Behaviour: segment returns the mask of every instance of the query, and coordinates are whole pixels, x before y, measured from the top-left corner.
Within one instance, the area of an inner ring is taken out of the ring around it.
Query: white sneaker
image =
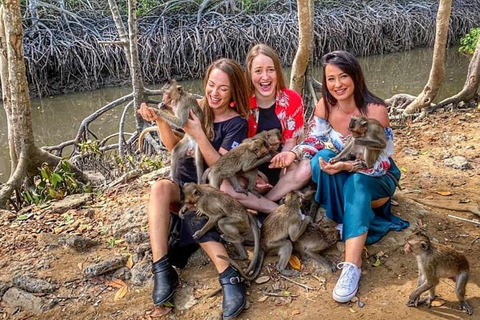
[[[333,291],[333,299],[338,302],[343,303],[350,301],[357,293],[359,280],[361,276],[361,269],[354,264],[349,262],[342,262],[337,265],[338,268],[342,270],[341,274],[337,282]]]

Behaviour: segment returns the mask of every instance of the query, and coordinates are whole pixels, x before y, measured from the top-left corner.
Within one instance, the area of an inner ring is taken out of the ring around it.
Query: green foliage
[[[81,153],[82,157],[83,156],[86,154],[96,155],[98,156],[102,154],[102,153],[99,146],[99,141],[97,140],[90,140],[83,142],[79,145]]]
[[[116,153],[114,157],[115,166],[122,172],[127,172],[138,168],[143,171],[150,171],[157,170],[163,167],[164,165],[162,160],[159,156],[151,158],[145,155],[144,155],[136,162],[135,158],[131,155],[126,155],[124,160]]]
[[[461,45],[458,52],[473,55],[474,52],[479,38],[480,32],[480,27],[478,28],[472,28],[469,33],[460,39],[460,43]]]
[[[34,187],[23,191],[22,194],[23,199],[29,204],[38,204],[53,199],[59,200],[70,194],[85,192],[92,189],[90,185],[84,186],[82,187],[76,180],[68,162],[62,159],[59,166],[54,171],[49,167],[47,163],[44,163],[40,169],[40,176],[35,177],[34,182]]]
[[[144,16],[158,5],[157,4],[158,1],[154,0],[138,0],[137,11],[136,9],[137,15],[138,17]]]

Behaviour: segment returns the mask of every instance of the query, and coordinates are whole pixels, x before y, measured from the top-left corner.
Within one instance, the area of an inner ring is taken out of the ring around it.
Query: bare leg
[[[179,209],[174,207],[179,203],[179,186],[168,180],[159,180],[152,186],[148,206],[148,215],[149,233],[153,262],[158,260],[167,254],[168,244],[168,236],[170,220],[170,213],[171,209]]]
[[[359,268],[361,268],[362,264],[362,254],[363,248],[365,244],[367,236],[367,232],[356,237],[347,239],[345,243],[345,262],[349,262],[353,263]]]
[[[217,257],[217,255],[228,256],[228,255],[225,248],[221,243],[214,241],[207,241],[209,242],[200,243],[200,245],[212,261],[214,264],[219,274],[223,272],[229,265],[228,261],[225,260]]]
[[[278,183],[264,196],[268,199],[275,201],[279,200],[289,192],[293,190],[298,190],[304,186],[310,181],[312,173],[311,171],[310,160],[302,160],[298,163],[293,163],[287,170],[286,174],[280,177]]]
[[[278,204],[264,197],[259,198],[255,195],[251,193],[246,194],[240,193],[235,192],[232,186],[228,180],[224,180],[221,185],[220,190],[224,191],[239,201],[243,205],[247,208],[255,210],[266,213],[270,213],[278,207]]]

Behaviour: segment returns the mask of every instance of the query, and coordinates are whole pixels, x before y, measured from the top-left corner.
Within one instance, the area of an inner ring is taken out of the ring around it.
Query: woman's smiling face
[[[327,89],[334,98],[338,101],[346,100],[353,97],[354,93],[354,83],[353,79],[349,75],[334,64],[327,64],[325,67],[325,73],[327,85]]]
[[[270,98],[274,99],[276,94],[277,82],[277,75],[273,61],[270,57],[260,54],[252,60],[251,72],[252,82],[255,89],[255,94],[257,97],[260,96],[266,98]]]

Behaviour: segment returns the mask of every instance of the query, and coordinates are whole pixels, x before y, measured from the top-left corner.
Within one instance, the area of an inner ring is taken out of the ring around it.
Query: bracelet
[[[298,158],[298,155],[295,151],[291,150],[288,151],[292,153],[295,155],[295,160],[299,159]]]
[[[352,172],[354,168],[354,167],[353,163],[349,163],[351,164],[351,167],[349,171],[347,172]]]

